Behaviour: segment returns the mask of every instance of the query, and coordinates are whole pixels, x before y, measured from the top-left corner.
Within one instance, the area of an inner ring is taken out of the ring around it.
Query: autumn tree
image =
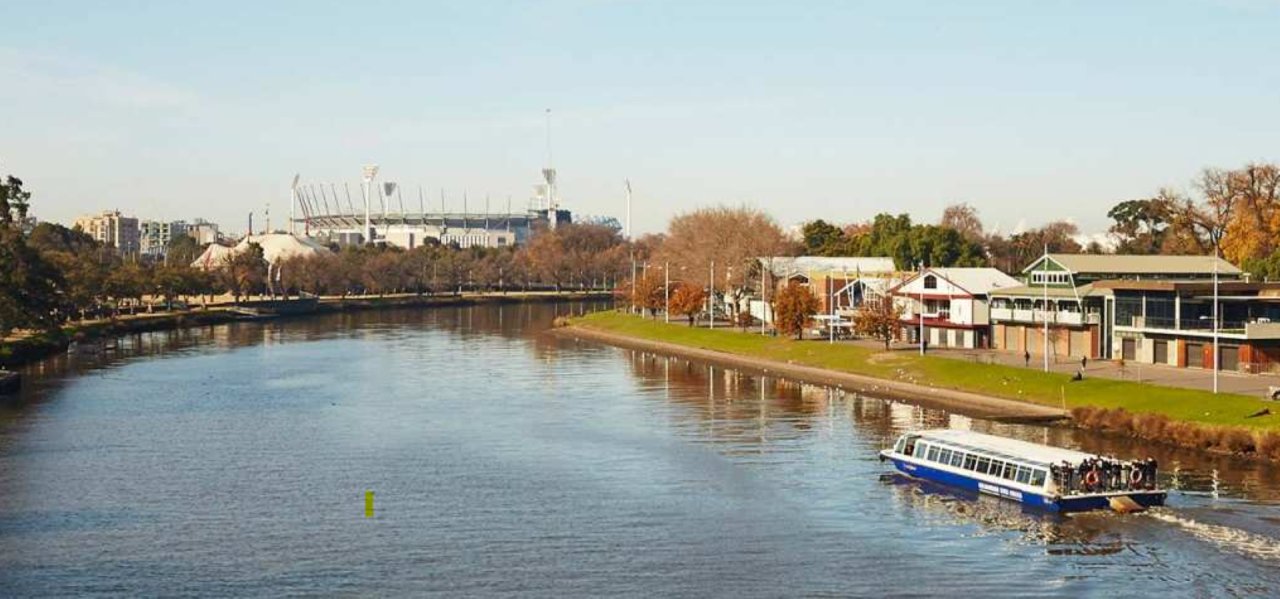
[[[1217,174],[1220,179],[1214,194],[1223,194],[1230,198],[1232,208],[1222,243],[1222,255],[1233,263],[1242,264],[1264,259],[1280,250],[1280,166],[1273,164],[1250,164],[1240,169]]]
[[[695,325],[696,315],[701,312],[707,296],[704,289],[694,284],[682,283],[675,286],[670,299],[670,309],[672,314],[687,317],[690,326]]]
[[[786,335],[795,334],[798,339],[803,339],[804,330],[819,310],[819,303],[818,299],[807,286],[795,282],[791,282],[779,291],[773,302],[774,323],[777,329]]]
[[[772,217],[760,210],[748,207],[716,206],[678,215],[670,221],[667,236],[652,259],[651,263],[669,264],[673,272],[681,272],[681,280],[704,287],[709,287],[714,294],[717,290],[745,286],[755,282],[750,276],[750,263],[761,257],[787,255],[793,254],[796,248],[787,238],[782,229]],[[711,281],[710,268],[713,262],[716,268],[716,279]]]
[[[903,307],[889,298],[881,298],[877,300],[864,302],[862,306],[854,313],[853,324],[855,332],[862,336],[882,340],[887,351],[892,341],[898,333],[904,311]]]
[[[981,242],[984,238],[984,226],[975,207],[967,203],[956,203],[945,208],[938,226],[955,230],[965,239],[972,242]]]
[[[665,288],[663,279],[655,276],[639,277],[635,282],[634,294],[630,293],[630,281],[626,281],[628,294],[631,305],[652,315],[665,306],[666,297],[664,292]]]

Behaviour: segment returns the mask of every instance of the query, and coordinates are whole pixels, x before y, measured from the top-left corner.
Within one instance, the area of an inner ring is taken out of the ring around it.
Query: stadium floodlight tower
[[[363,167],[363,193],[365,208],[364,228],[365,242],[371,244],[374,240],[374,235],[371,223],[370,201],[369,197],[371,184],[377,176],[379,169],[378,164],[368,164]]]
[[[557,180],[557,174],[555,168],[544,168],[542,171],[547,187],[547,216],[549,220],[549,226],[553,229],[557,227],[558,213]]]
[[[290,235],[295,235],[295,218],[296,220],[295,208],[297,201],[297,190],[300,177],[300,173],[295,175],[291,184],[291,203],[290,208],[289,231]]]

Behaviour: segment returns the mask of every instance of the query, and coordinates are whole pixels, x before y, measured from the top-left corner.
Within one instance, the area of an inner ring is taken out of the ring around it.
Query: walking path
[[[1173,387],[1213,391],[1213,374],[1211,370],[1129,362],[1122,367],[1115,362],[1104,360],[1089,360],[1083,370],[1083,376],[1106,378]],[[1280,376],[1247,374],[1234,372],[1219,372],[1218,383],[1220,392],[1267,397],[1272,387],[1280,387]],[[1028,367],[1024,355],[1020,353],[978,349],[940,348],[929,347],[927,351],[929,355],[988,364],[1000,364],[1019,367]],[[1082,371],[1081,362],[1077,359],[1051,358],[1050,371],[1072,374]],[[845,341],[883,350],[883,343],[867,340]],[[1038,370],[1044,369],[1041,356],[1033,355],[1028,366]],[[918,352],[918,345],[895,345],[892,350]]]

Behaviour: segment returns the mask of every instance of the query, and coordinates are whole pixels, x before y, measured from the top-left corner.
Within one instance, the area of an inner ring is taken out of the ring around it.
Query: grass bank
[[[1271,449],[1273,439],[1280,436],[1280,415],[1275,403],[1254,397],[1161,386],[1102,378],[1073,381],[1068,375],[995,364],[986,364],[901,351],[880,351],[859,345],[826,343],[820,340],[800,341],[742,333],[735,330],[696,328],[614,312],[598,312],[571,320],[575,326],[648,340],[841,372],[1057,407],[1069,409],[1078,425],[1228,453],[1249,454],[1261,448]],[[1163,426],[1165,422],[1189,423],[1193,426]],[[1165,438],[1171,434],[1186,436],[1186,440]],[[1274,413],[1250,417],[1269,408]],[[1255,439],[1252,444],[1240,440],[1246,437]]]

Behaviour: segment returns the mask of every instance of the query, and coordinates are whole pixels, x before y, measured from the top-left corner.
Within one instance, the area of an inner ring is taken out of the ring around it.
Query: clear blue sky
[[[1073,217],[1089,231],[1106,227],[1105,211],[1117,201],[1149,194],[1162,185],[1185,186],[1200,168],[1280,158],[1280,3],[1274,0],[1189,0],[1182,2],[727,2],[588,0],[533,2],[48,2],[8,2],[0,42],[0,169],[26,178],[40,217],[69,223],[77,214],[114,207],[149,218],[209,218],[241,231],[246,212],[270,205],[277,219],[287,212],[287,182],[297,171],[309,182],[357,181],[361,163],[380,162],[386,178],[459,199],[463,190],[523,205],[545,159],[544,109],[552,108],[554,157],[568,207],[583,213],[622,215],[623,179],[631,178],[637,193],[636,230],[660,230],[673,213],[703,204],[744,202],[766,209],[788,224],[819,217],[840,221],[863,220],[880,211],[903,211],[932,222],[951,201],[971,201],[990,226]]]

